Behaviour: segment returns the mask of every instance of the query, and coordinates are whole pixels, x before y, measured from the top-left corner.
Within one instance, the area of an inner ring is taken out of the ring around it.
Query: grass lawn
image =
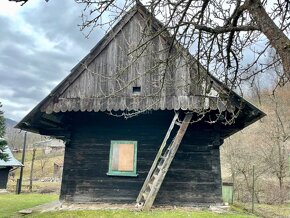
[[[261,214],[269,214],[268,218],[269,217],[290,217],[290,204],[276,205],[256,204],[256,211],[258,211],[260,215]]]
[[[255,217],[238,210],[238,212],[233,207],[234,210],[228,213],[220,214],[208,211],[181,210],[181,209],[172,210],[168,210],[156,209],[150,212],[140,212],[125,210],[88,210],[66,211],[61,211],[41,213],[34,213],[30,215],[24,216],[30,218],[35,217],[46,218],[58,217],[60,218],[65,217],[69,218],[80,217],[91,217],[110,218],[108,217],[123,218],[137,217],[144,218],[157,218],[161,217],[172,218],[180,217],[213,218],[217,218],[221,217],[228,218],[234,218]],[[19,210],[26,209],[42,204],[53,201],[58,199],[58,196],[55,194],[39,194],[34,193],[30,194],[23,194],[19,195],[11,194],[0,194],[0,218],[11,217],[21,217],[17,213]]]
[[[18,195],[14,194],[0,194],[0,216],[1,218],[8,217],[12,217],[16,216],[16,212],[20,210],[33,207],[42,204],[53,201],[58,199],[58,195],[54,194],[33,194],[28,193],[30,194],[22,194]]]
[[[66,211],[50,212],[32,215],[28,216],[29,218],[33,217],[38,218],[49,218],[53,217],[58,218],[75,218],[79,217],[96,218],[94,217],[101,218],[136,218],[134,217],[141,218],[183,218],[187,217],[200,218],[237,218],[256,217],[247,214],[231,213],[226,213],[220,214],[212,212],[206,211],[188,211],[179,209],[173,210],[160,210],[156,209],[150,212],[137,212],[126,210],[102,210],[88,211],[90,210],[84,211]]]
[[[255,204],[254,209],[254,213],[257,215],[259,215],[265,218],[282,217],[290,217],[290,205],[289,203],[287,204],[277,205],[259,204]],[[251,211],[251,206],[253,206],[249,203],[238,203],[231,207],[236,207],[236,210],[245,211],[245,210],[250,211]],[[244,210],[242,209],[243,207],[244,209]]]

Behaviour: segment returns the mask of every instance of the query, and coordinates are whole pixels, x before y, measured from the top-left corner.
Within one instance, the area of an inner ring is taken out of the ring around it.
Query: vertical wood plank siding
[[[70,82],[68,88],[56,94],[57,100],[51,98],[41,109],[45,113],[73,111],[101,111],[122,110],[126,109],[130,110],[159,109],[181,109],[198,110],[203,108],[205,99],[196,97],[203,95],[202,81],[206,79],[200,80],[197,78],[196,65],[186,52],[177,52],[173,48],[168,67],[165,63],[168,56],[168,42],[160,35],[154,38],[152,41],[137,49],[141,43],[147,40],[144,31],[148,30],[148,26],[146,29],[146,21],[138,12],[116,35],[113,39],[91,63],[85,63],[80,65],[85,68],[76,80]],[[132,93],[132,86],[141,86],[141,93],[137,96]]]
[[[83,113],[82,116],[78,113],[71,114],[70,117],[74,120],[71,141],[66,145],[63,178],[61,192],[61,199],[68,201],[83,202],[134,203],[148,172],[173,116],[173,111],[159,111],[148,114],[144,114],[128,120],[111,116],[104,113]],[[194,205],[202,203],[217,203],[221,202],[221,184],[219,154],[219,150],[208,146],[215,139],[216,135],[209,126],[205,125],[201,127],[196,124],[192,124],[188,130],[166,177],[156,200],[155,204],[183,205]],[[138,141],[137,165],[137,171],[138,177],[119,177],[107,176],[109,162],[110,140],[134,140]]]

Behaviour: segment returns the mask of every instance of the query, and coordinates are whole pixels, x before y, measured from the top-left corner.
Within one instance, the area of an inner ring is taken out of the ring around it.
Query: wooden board
[[[112,160],[112,170],[116,170],[116,172],[119,168],[119,145],[113,145],[113,149]]]
[[[121,171],[133,171],[134,169],[134,144],[119,144],[119,155],[118,170]]]
[[[112,170],[119,171],[133,171],[134,169],[134,144],[115,144],[113,145],[112,162]]]

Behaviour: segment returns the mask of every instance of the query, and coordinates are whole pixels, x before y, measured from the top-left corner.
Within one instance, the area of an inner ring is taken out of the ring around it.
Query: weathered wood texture
[[[67,201],[84,202],[134,203],[136,199],[170,123],[173,117],[173,111],[159,111],[148,114],[144,114],[128,120],[107,115],[104,113],[81,113],[71,113],[70,116],[73,120],[72,124],[73,128],[71,141],[66,145],[63,176],[61,192],[61,198]],[[218,148],[207,146],[216,140],[217,134],[208,124],[191,124],[172,163],[155,201],[156,204],[182,205],[193,205],[203,203],[221,203],[221,185],[220,168]],[[138,177],[117,177],[107,176],[109,162],[110,140],[138,140],[137,169]]]
[[[152,177],[153,183],[151,187],[151,189],[149,185],[148,187],[150,190],[146,198],[144,195],[144,201],[143,210],[150,210],[153,204],[162,184],[165,177],[171,165],[172,160],[173,160],[182,140],[190,123],[193,116],[193,113],[190,113],[186,114],[180,125],[180,127],[177,132],[172,142],[168,147],[168,154],[166,151],[163,158],[162,163],[160,162]]]
[[[11,167],[6,167],[4,168],[0,168],[0,189],[6,189],[8,180],[9,169],[10,171]]]
[[[192,57],[188,51],[176,43],[169,54],[169,47],[173,39],[159,22],[149,12],[145,7],[138,5],[130,10],[103,38],[77,66],[73,68],[71,73],[16,126],[17,128],[42,134],[64,138],[69,138],[70,133],[63,118],[66,112],[116,111],[120,112],[129,111],[137,112],[149,110],[190,110],[196,112],[213,111],[224,112],[223,116],[219,116],[219,122],[224,123],[223,117],[232,117],[239,114],[234,125],[223,126],[227,129],[224,137],[228,136],[250,124],[264,116],[262,112],[243,99],[211,75]],[[156,34],[153,40],[148,41],[148,31]],[[134,87],[140,87],[140,93],[133,93]]]
[[[152,175],[154,173],[155,169],[156,168],[161,156],[164,152],[164,148],[166,148],[168,142],[167,142],[170,136],[172,131],[175,126],[177,121],[178,121],[179,114],[177,111],[174,116],[163,140],[162,143],[159,148],[155,158],[153,162],[145,180],[138,196],[136,200],[137,204],[138,203],[141,201],[142,195],[145,191]]]
[[[209,77],[205,71],[201,68],[200,70],[203,74],[197,72],[197,64],[187,52],[177,52],[173,49],[172,54],[168,56],[168,42],[161,34],[139,49],[140,43],[144,43],[148,29],[146,25],[147,21],[143,14],[138,11],[133,16],[117,25],[122,25],[122,28],[117,28],[108,36],[104,39],[111,41],[105,46],[101,44],[91,51],[89,59],[80,64],[75,70],[78,76],[72,76],[67,79],[67,85],[61,88],[55,93],[53,93],[49,101],[42,106],[41,110],[47,113],[73,111],[94,111],[143,110],[150,109],[157,110],[161,109],[176,110],[180,109],[187,110],[217,109],[225,110],[225,104],[217,99],[218,94],[213,88],[205,94],[206,82]],[[139,94],[133,93],[133,87],[141,87],[141,91]],[[168,57],[170,59],[169,65],[165,63]],[[234,106],[227,109],[234,109]]]

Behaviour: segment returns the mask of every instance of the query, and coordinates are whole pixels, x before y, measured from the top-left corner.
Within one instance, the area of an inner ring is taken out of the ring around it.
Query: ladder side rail
[[[154,180],[152,188],[147,198],[144,203],[143,208],[143,210],[149,210],[152,206],[159,190],[168,170],[173,159],[177,151],[190,122],[191,119],[193,115],[192,113],[188,113],[185,117],[175,137],[171,148],[167,158],[164,163],[158,174],[157,178]]]
[[[173,130],[176,120],[178,119],[179,113],[175,113],[174,117],[167,132],[163,141],[155,158],[148,174],[144,182],[142,187],[136,200],[137,203],[141,203],[139,202],[141,201],[143,192],[146,190],[147,184],[148,184],[153,173],[157,165],[162,154],[163,150],[167,143],[167,141],[170,136],[172,130]]]

